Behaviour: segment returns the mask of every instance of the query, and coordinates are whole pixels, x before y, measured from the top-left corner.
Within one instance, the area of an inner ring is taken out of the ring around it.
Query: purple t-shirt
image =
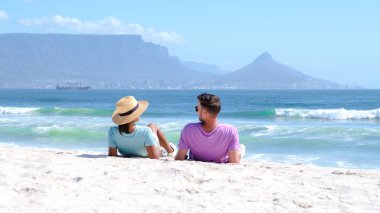
[[[228,151],[235,150],[239,150],[239,138],[237,128],[233,126],[225,124],[218,124],[216,128],[211,132],[208,133],[204,131],[200,122],[198,123],[191,123],[186,125],[182,131],[178,147],[181,149],[186,150],[190,149],[190,159],[209,162],[228,162]]]

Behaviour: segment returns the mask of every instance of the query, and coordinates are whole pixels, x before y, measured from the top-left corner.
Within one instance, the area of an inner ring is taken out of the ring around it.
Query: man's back
[[[190,159],[202,161],[213,162],[228,162],[228,152],[234,150],[239,150],[239,141],[238,132],[236,128],[232,126],[225,124],[218,124],[214,130],[210,132],[205,132],[202,127],[202,123],[190,123],[182,130],[181,137],[179,143],[179,149],[190,150]]]

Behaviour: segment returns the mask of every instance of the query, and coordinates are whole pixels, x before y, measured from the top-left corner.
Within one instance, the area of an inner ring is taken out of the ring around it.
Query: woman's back
[[[116,147],[123,156],[134,157],[147,157],[148,155],[146,148],[146,146],[159,146],[159,145],[153,134],[151,128],[144,126],[137,126],[133,132],[128,134],[123,132],[121,135],[117,126],[109,128],[108,143],[109,147]]]

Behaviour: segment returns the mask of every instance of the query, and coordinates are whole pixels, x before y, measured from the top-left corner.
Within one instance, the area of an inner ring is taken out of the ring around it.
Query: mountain
[[[6,85],[10,87],[31,86],[49,82],[53,83],[68,82],[84,82],[88,84],[101,83],[112,87],[117,85],[121,87],[142,87],[160,84],[164,87],[185,87],[190,84],[201,81],[199,72],[187,70],[176,57],[169,56],[167,48],[148,42],[144,42],[139,35],[85,35],[63,34],[0,34],[0,84]]]
[[[351,87],[339,85],[339,84],[315,78],[307,75],[293,68],[280,63],[274,60],[268,52],[264,52],[251,63],[244,67],[215,80],[208,82],[209,85],[219,85],[219,88],[228,88],[263,89],[339,89]]]
[[[183,66],[190,70],[193,70],[201,72],[213,74],[218,75],[226,74],[227,73],[226,71],[222,71],[219,67],[215,65],[202,63],[190,61],[185,61],[187,62],[182,62]]]
[[[166,47],[143,41],[140,35],[91,35],[69,34],[35,34],[15,33],[13,34],[0,34],[0,88],[54,88],[57,84],[88,85],[94,88],[148,88],[152,89],[161,88],[219,88],[226,89],[230,88],[237,89],[330,89],[353,88],[308,76],[295,69],[277,62],[267,53],[263,53],[250,64],[231,73],[222,74],[218,66],[193,62],[182,62],[176,57],[170,55]]]

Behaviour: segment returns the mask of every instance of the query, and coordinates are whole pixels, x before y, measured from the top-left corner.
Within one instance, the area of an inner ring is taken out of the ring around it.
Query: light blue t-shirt
[[[146,146],[158,146],[158,142],[155,138],[152,131],[149,127],[143,126],[136,126],[135,131],[129,134],[125,133],[120,134],[117,125],[109,129],[108,139],[108,143],[109,147],[116,147],[121,154],[125,156],[132,157],[147,157],[148,155],[146,150]]]

